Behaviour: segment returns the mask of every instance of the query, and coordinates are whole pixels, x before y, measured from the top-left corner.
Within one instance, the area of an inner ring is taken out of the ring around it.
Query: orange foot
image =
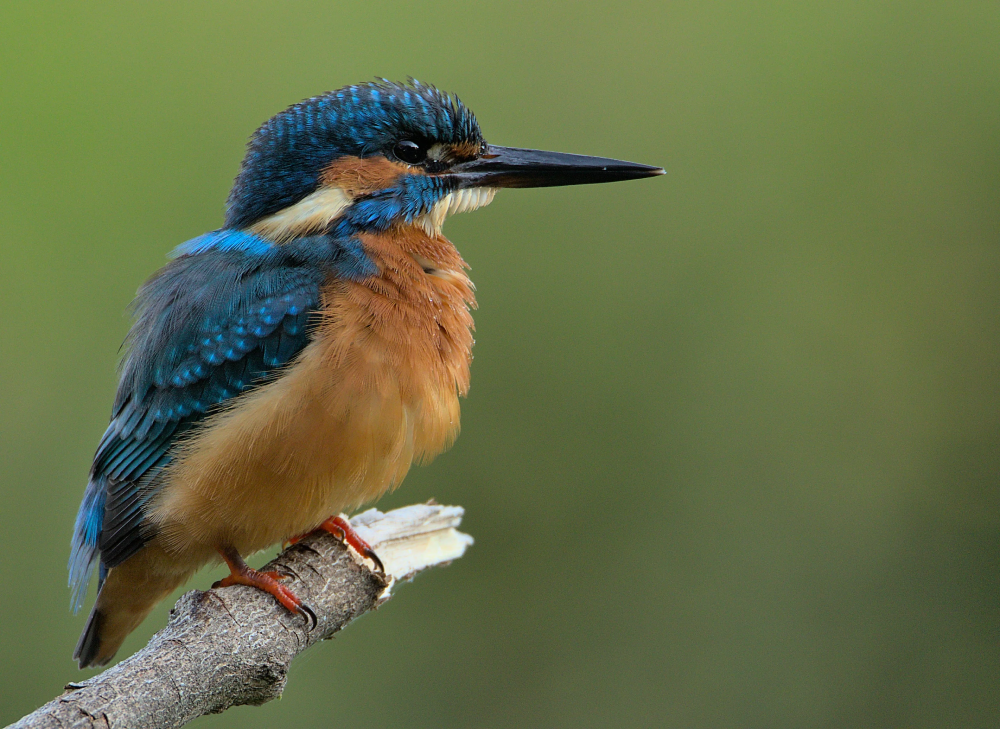
[[[284,577],[278,572],[260,572],[248,566],[236,550],[231,548],[218,548],[219,552],[231,570],[231,574],[225,578],[213,584],[213,588],[237,585],[244,585],[254,587],[274,596],[281,605],[294,614],[300,614],[304,616],[311,629],[318,623],[315,614],[311,608],[300,600],[293,592],[278,581]]]
[[[339,516],[329,518],[318,527],[340,539],[358,552],[362,556],[371,560],[382,574],[385,574],[384,565],[371,546],[359,536],[347,520]]]

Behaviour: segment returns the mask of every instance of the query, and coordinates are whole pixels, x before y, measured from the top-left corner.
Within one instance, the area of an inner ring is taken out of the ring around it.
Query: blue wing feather
[[[75,521],[69,567],[71,592],[71,608],[75,614],[81,607],[96,563],[96,551],[104,513],[106,496],[106,481],[101,478],[92,478],[88,484]]]
[[[315,256],[298,255],[294,245],[267,247],[241,236],[242,247],[233,245],[231,232],[219,231],[223,245],[212,247],[203,235],[141,288],[135,303],[136,319],[130,334],[112,420],[99,445],[75,527],[70,562],[73,607],[78,610],[99,555],[103,573],[136,553],[153,535],[144,510],[158,486],[155,474],[170,462],[172,446],[222,402],[260,385],[298,354],[310,340],[309,317],[320,305],[320,285],[330,270],[316,265]],[[326,260],[336,264],[336,254]]]

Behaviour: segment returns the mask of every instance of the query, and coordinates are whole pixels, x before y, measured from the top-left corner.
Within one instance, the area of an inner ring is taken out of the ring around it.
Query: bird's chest
[[[329,429],[336,430],[340,440],[353,443],[351,453],[339,459],[345,463],[360,460],[355,469],[382,474],[375,481],[399,482],[412,461],[429,459],[448,447],[457,435],[459,424],[459,397],[468,391],[472,344],[471,285],[462,271],[439,272],[433,269],[430,257],[387,256],[383,254],[377,258],[383,274],[360,282],[332,279],[324,289],[322,318],[312,349],[323,385],[320,399]]]
[[[381,274],[358,282],[331,277],[323,289],[321,314],[311,342],[277,380],[245,396],[231,408],[218,414],[183,450],[167,477],[172,481],[156,511],[168,547],[185,542],[213,545],[226,542],[247,554],[314,527],[329,515],[372,501],[401,481],[414,461],[427,461],[451,445],[459,429],[459,397],[468,390],[472,342],[472,289],[456,250],[445,239],[414,235],[406,247],[382,238],[364,241]]]
[[[340,484],[351,484],[355,503],[370,500],[402,479],[412,462],[429,460],[451,445],[459,430],[459,397],[467,393],[473,341],[470,308],[475,305],[472,286],[464,271],[466,266],[450,242],[440,237],[429,237],[420,230],[386,236],[363,236],[364,248],[381,273],[359,282],[332,277],[323,289],[323,310],[314,341],[300,364],[312,370],[318,449],[321,441],[326,455],[318,460],[326,463]]]

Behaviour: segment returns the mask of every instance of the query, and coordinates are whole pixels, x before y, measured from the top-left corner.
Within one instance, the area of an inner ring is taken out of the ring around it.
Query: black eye
[[[414,165],[423,162],[426,158],[427,150],[416,142],[411,140],[400,140],[395,145],[393,149],[393,153],[396,158],[405,163]]]

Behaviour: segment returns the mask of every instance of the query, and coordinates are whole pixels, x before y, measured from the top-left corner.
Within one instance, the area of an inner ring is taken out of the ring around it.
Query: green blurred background
[[[452,219],[446,229],[472,266],[480,300],[473,384],[458,445],[379,504],[385,507],[433,498],[463,505],[477,545],[458,563],[406,585],[389,605],[295,662],[283,701],[199,720],[204,727],[987,727],[1000,720],[1000,4],[923,2],[535,3],[3,3],[0,20],[0,212],[4,220],[0,262],[0,459],[0,723],[13,721],[82,676],[69,657],[85,617],[69,615],[65,568],[71,524],[114,393],[116,352],[129,324],[122,312],[140,284],[175,245],[221,224],[222,206],[248,136],[264,119],[303,97],[376,76],[415,77],[461,94],[493,143],[597,154],[663,165],[666,178],[605,186],[505,192],[486,210]],[[166,621],[166,603],[127,641],[121,657],[139,648]],[[188,587],[207,588],[214,576],[201,573]]]

